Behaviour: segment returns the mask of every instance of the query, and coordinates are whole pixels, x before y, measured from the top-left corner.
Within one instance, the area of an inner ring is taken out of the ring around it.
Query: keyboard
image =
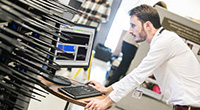
[[[59,91],[75,99],[88,98],[88,97],[99,96],[103,94],[99,91],[95,89],[88,85],[83,84],[81,85],[75,85],[67,86],[59,88],[58,89]]]

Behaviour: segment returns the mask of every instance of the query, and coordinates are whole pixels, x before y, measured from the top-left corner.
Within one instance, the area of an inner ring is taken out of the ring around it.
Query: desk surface
[[[51,82],[41,77],[37,77],[41,80],[42,83],[49,87],[50,88],[43,88],[46,90],[50,93],[62,99],[71,103],[73,103],[81,106],[85,106],[87,103],[83,101],[86,99],[90,99],[94,98],[97,99],[101,99],[105,98],[105,95],[92,97],[88,98],[80,99],[74,99],[58,91],[59,86],[60,87],[64,87],[61,85],[59,85]],[[71,80],[72,84],[82,84],[82,83],[70,78],[69,79]]]

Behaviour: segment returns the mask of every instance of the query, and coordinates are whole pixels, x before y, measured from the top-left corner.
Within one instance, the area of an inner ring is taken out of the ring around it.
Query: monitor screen
[[[88,67],[89,65],[90,60],[92,52],[92,49],[96,31],[96,29],[97,28],[88,26],[80,25],[74,25],[73,27],[65,26],[61,26],[60,31],[62,36],[66,38],[67,39],[59,39],[58,37],[58,41],[56,45],[59,49],[63,50],[65,52],[60,51],[56,51],[55,53],[56,57],[55,56],[54,61],[60,65],[62,67]]]

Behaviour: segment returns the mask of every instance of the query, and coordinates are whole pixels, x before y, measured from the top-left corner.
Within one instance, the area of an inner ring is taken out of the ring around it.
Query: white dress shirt
[[[167,30],[163,30],[160,34],[161,27],[156,33],[152,40],[150,44],[150,49],[147,55],[143,60],[140,65],[129,74],[122,79],[118,82],[114,83],[112,86],[114,90],[108,96],[115,102],[117,102],[123,97],[130,92],[136,87],[145,81],[146,78],[152,74],[154,75],[163,95],[167,99],[167,103],[175,105],[188,105],[198,107],[200,107],[200,65],[198,61],[193,53],[190,49],[178,35],[173,32]]]

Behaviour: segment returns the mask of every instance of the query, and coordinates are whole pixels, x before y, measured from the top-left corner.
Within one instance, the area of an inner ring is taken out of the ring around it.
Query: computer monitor
[[[89,65],[92,52],[93,44],[95,38],[96,28],[94,27],[87,26],[83,25],[79,25],[77,24],[73,26],[72,27],[64,25],[63,24],[60,28],[61,35],[67,39],[69,40],[58,39],[59,42],[57,42],[56,46],[60,49],[64,51],[65,52],[60,51],[56,51],[55,54],[57,57],[54,58],[54,61],[62,67],[88,67]]]

